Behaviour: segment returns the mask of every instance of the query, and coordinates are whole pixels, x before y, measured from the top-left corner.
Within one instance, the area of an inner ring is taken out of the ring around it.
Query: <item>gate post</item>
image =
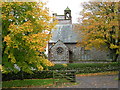
[[[75,75],[76,71],[74,69],[72,72],[71,70],[73,80],[70,82],[76,82],[76,73]]]
[[[54,70],[52,70],[53,78],[53,86],[55,83],[55,79]]]

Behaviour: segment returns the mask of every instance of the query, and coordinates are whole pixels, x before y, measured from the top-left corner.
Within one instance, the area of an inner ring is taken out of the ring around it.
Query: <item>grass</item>
[[[111,62],[113,60],[75,60],[73,61],[83,62],[81,61],[86,62]]]
[[[95,73],[84,73],[78,74],[75,76],[90,76],[103,75],[114,75],[120,73],[117,71],[109,71],[105,72]]]
[[[50,85],[50,87],[54,85],[53,83],[53,79],[26,79],[22,80],[18,80],[4,81],[2,83],[2,87],[5,88],[9,88],[22,87],[49,87]],[[55,79],[54,82],[65,83],[69,83],[69,81],[65,79]]]
[[[119,80],[117,76],[114,80]]]
[[[30,79],[18,80],[4,81],[2,83],[2,87],[5,88],[13,88],[22,87],[20,88],[24,87],[28,87],[26,88],[31,87],[37,87],[41,88],[52,87],[61,87],[75,85],[78,83],[72,83],[65,79],[55,79],[54,82],[55,82],[53,85],[53,79],[52,78],[50,79]],[[108,71],[110,72],[106,72],[94,73],[84,73],[78,74],[75,76],[88,76],[103,75],[112,75],[120,73],[117,71]],[[118,80],[118,78],[115,78],[115,80]]]

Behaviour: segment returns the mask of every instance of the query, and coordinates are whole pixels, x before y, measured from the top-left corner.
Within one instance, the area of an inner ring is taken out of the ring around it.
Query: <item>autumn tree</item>
[[[52,66],[54,64],[49,61],[50,60],[45,59],[44,54],[47,43],[47,42],[50,38],[50,34],[46,33],[49,31],[53,28],[56,23],[57,22],[51,22],[49,21],[53,18],[49,16],[49,12],[48,8],[46,8],[44,3],[40,2],[39,3],[35,2],[2,2],[2,45],[3,43],[2,50],[2,66],[3,72],[10,72],[12,71],[17,72],[19,67],[21,71],[24,71],[30,73],[32,72],[31,69],[42,70],[47,69],[48,66]]]
[[[119,2],[86,2],[88,3],[83,3],[83,11],[81,11],[82,18],[79,19],[80,23],[81,24],[77,25],[78,30],[82,35],[79,36],[83,36],[82,39],[82,41],[80,41],[77,43],[85,47],[85,49],[92,49],[93,47],[98,49],[102,49],[106,50],[110,52],[110,57],[112,60],[113,61],[117,61],[118,55],[119,57],[120,49],[120,39],[119,35],[120,35],[119,29],[118,18],[118,6]]]

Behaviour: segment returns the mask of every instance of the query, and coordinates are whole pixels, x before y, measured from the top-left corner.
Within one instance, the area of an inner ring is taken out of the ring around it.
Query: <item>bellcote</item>
[[[71,20],[71,11],[68,6],[64,11],[65,19],[67,20]]]

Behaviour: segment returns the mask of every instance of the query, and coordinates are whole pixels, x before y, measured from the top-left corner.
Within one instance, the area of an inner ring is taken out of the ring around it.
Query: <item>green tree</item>
[[[2,45],[3,43],[2,50],[2,68],[3,72],[9,72],[13,71],[17,73],[18,69],[16,69],[15,65],[19,67],[21,71],[23,71],[31,73],[33,71],[31,71],[32,69],[41,70],[46,69],[47,66],[51,66],[54,64],[49,61],[50,60],[45,59],[44,54],[47,43],[47,42],[50,38],[50,34],[49,34],[45,31],[51,31],[51,29],[55,27],[56,22],[51,22],[49,21],[53,18],[49,16],[49,12],[48,8],[46,8],[44,3],[40,2],[41,3],[33,2],[2,2]]]
[[[80,40],[78,43],[86,47],[84,48],[86,49],[92,49],[90,48],[94,47],[98,49],[102,49],[107,50],[110,52],[110,57],[112,60],[113,61],[117,61],[118,55],[119,57],[120,49],[120,34],[118,20],[118,6],[119,2],[89,2],[87,3],[83,3],[83,8],[84,8],[82,12],[80,13],[83,17],[79,19],[80,23],[78,26],[78,31],[81,31],[80,33],[80,35],[82,31],[82,35],[82,39],[81,43]]]

